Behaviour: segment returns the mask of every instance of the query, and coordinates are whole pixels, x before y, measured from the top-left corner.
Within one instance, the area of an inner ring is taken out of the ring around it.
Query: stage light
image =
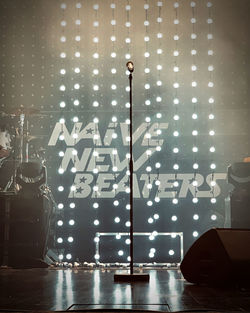
[[[174,250],[169,250],[169,255],[172,255],[170,256],[174,255]]]
[[[76,173],[77,169],[74,167],[72,167],[71,170],[72,173]]]
[[[58,258],[60,259],[58,260],[63,260],[64,257],[63,254],[59,254]]]
[[[198,117],[199,116],[195,113],[192,114],[192,119],[197,119]]]
[[[94,242],[98,243],[99,241],[100,243],[100,238],[99,237],[95,237],[94,240]]]
[[[173,147],[173,153],[177,154],[178,152],[179,154],[179,148],[175,147],[174,149]]]
[[[70,226],[73,226],[75,223],[76,222],[72,219],[70,219],[68,223],[69,223]]]
[[[96,186],[93,186],[93,191],[96,192],[99,190],[98,186],[94,185]]]
[[[60,72],[61,75],[65,75],[66,74],[66,70],[65,69],[61,69]]]
[[[162,100],[162,98],[158,96],[157,98],[156,96],[156,101],[159,102],[163,101]]]
[[[193,203],[198,203],[198,198],[196,197],[195,196],[192,200]]]
[[[59,174],[63,174],[64,173],[64,169],[63,168],[59,168],[58,171]]]
[[[59,203],[57,207],[59,208],[57,209],[63,209],[64,207],[63,203]]]
[[[79,54],[81,53],[77,51],[76,53],[75,51],[75,57],[79,58],[81,54]]]
[[[65,85],[60,85],[59,89],[61,90],[59,91],[65,91],[66,89]]]
[[[173,199],[172,200],[173,205],[174,204],[178,204],[178,200],[179,199],[175,198]]]
[[[196,153],[198,152],[198,147],[194,146],[192,149],[193,152]]]
[[[192,183],[193,186],[196,187],[198,186],[198,183],[195,179]]]
[[[177,89],[178,88],[180,87],[179,83],[175,82],[173,85],[173,87]]]
[[[197,231],[194,231],[193,233],[193,237],[198,237],[198,235],[199,235]]]
[[[154,216],[153,216],[155,220],[158,220],[159,219],[159,215],[158,214],[154,214]]]
[[[64,101],[61,101],[59,105],[60,105],[60,108],[65,108],[66,104]]]
[[[156,187],[157,186],[160,186],[161,183],[160,180],[157,179],[155,182]]]
[[[76,186],[74,185],[72,185],[70,189],[72,190],[70,191],[76,191]]]
[[[193,165],[193,169],[198,169],[199,168],[199,164],[198,163],[194,163]]]
[[[215,153],[215,147],[213,146],[211,147],[210,147],[209,151],[213,153],[214,151]]]
[[[58,244],[59,243],[63,243],[63,239],[60,237],[58,238],[57,239]]]
[[[73,122],[76,123],[79,121],[79,118],[75,116],[74,118],[73,116]]]
[[[197,130],[193,130],[192,133],[193,136],[197,136],[198,135],[198,131]]]
[[[162,65],[158,64],[156,68],[158,69],[156,70],[162,70]]]
[[[209,118],[210,120],[214,119],[214,114],[209,114]]]
[[[179,36],[178,35],[174,35],[173,39],[176,41],[180,40],[179,39]]]
[[[61,54],[60,52],[60,57],[62,58],[66,58],[66,53],[62,52]]]
[[[210,183],[210,184],[212,187],[216,186],[216,181],[212,180]]]
[[[112,100],[111,102],[112,106],[116,106],[117,105],[117,101],[116,100]]]
[[[216,197],[215,199],[214,197],[210,199],[210,201],[213,205],[214,204],[217,202]]]
[[[193,40],[197,38],[197,35],[194,33],[191,34],[191,39],[193,39]]]
[[[214,136],[215,135],[215,131],[214,130],[210,130],[209,133],[210,136]]]
[[[173,117],[174,120],[179,120],[180,116],[179,118],[179,115],[175,114]]]
[[[61,227],[63,225],[63,221],[62,220],[58,220],[57,223],[57,225]]]
[[[80,85],[81,84],[78,83],[74,84],[74,89],[78,90],[79,88],[80,90]]]
[[[119,250],[118,253],[119,256],[123,256],[124,254],[123,250]]]
[[[151,224],[155,221],[153,220],[151,216],[148,220],[148,223]]]
[[[61,192],[65,189],[64,188],[63,186],[58,186],[58,191]]]
[[[152,206],[153,204],[154,203],[150,200],[147,201],[147,206]]]
[[[95,209],[99,208],[99,204],[96,202],[93,203],[93,208]]]
[[[98,226],[100,223],[98,219],[95,219],[93,223],[95,226]]]
[[[198,214],[194,214],[193,217],[194,220],[198,220],[199,219],[199,215]]]
[[[197,66],[196,65],[192,65],[191,68],[192,71],[196,71],[197,70]]]
[[[179,185],[178,181],[174,181],[173,184],[174,187],[178,187]]]
[[[149,236],[149,240],[151,240],[151,241],[155,239],[155,238],[152,234]]]
[[[178,170],[179,169],[179,165],[178,164],[174,164],[173,167],[174,170]]]
[[[72,259],[72,255],[71,254],[67,254],[66,257],[67,261],[68,260]]]
[[[213,162],[210,166],[211,169],[215,169],[216,168],[216,164],[214,163]]]
[[[162,54],[163,52],[163,50],[161,49],[157,49],[157,54]]]
[[[160,203],[160,199],[157,195],[154,200],[154,201],[158,203],[159,201]]]
[[[69,236],[71,237],[68,237],[68,242],[72,243],[74,241],[73,237]]]
[[[209,82],[208,85],[208,87],[212,88],[214,85],[214,83],[213,82]]]
[[[152,187],[153,187],[151,183],[150,183],[148,184],[147,185],[147,189],[152,189]]]
[[[179,57],[179,51],[177,50],[176,49],[173,53],[173,55],[177,57],[178,55]]]
[[[73,102],[75,106],[78,106],[80,102],[78,101],[80,100],[74,100],[74,102]]]
[[[73,202],[71,202],[69,206],[71,208],[75,208],[75,203]]]
[[[131,224],[130,221],[127,221],[125,224],[126,227],[130,227]]]

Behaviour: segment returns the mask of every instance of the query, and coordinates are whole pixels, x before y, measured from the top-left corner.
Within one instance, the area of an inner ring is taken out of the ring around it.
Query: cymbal
[[[41,111],[39,109],[33,108],[16,107],[11,109],[10,109],[8,113],[8,114],[12,114],[17,116],[22,114],[27,115],[32,115],[37,114]]]

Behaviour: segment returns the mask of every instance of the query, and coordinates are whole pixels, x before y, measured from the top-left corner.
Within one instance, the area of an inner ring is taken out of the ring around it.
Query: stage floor
[[[182,276],[180,271],[176,269],[147,269],[142,271],[150,274],[150,282],[123,283],[114,283],[114,273],[126,272],[121,270],[109,269],[95,269],[91,270],[81,269],[61,269],[57,268],[41,269],[20,269],[0,268],[0,311],[9,310],[21,310],[43,311],[66,310],[71,306],[71,310],[114,309],[125,309],[158,310],[169,312],[186,310],[203,311],[215,310],[219,312],[224,311],[250,311],[250,288],[245,289],[241,288],[214,288],[210,287],[193,285],[185,281]]]

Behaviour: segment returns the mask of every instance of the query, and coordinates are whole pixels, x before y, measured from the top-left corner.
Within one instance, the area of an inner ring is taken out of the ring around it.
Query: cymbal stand
[[[20,119],[19,123],[20,127],[20,153],[19,157],[20,161],[21,164],[23,161],[23,154],[24,138],[24,126],[25,114],[21,113],[20,115]]]

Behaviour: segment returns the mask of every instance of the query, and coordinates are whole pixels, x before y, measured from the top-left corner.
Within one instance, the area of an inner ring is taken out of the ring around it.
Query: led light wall
[[[135,262],[179,262],[181,244],[177,233],[183,232],[185,251],[204,232],[214,226],[221,227],[228,226],[228,213],[225,201],[231,188],[226,181],[227,166],[231,163],[242,160],[249,152],[249,107],[247,79],[249,75],[247,67],[249,44],[246,28],[249,23],[246,14],[249,4],[245,1],[214,0],[210,1],[96,0],[70,0],[53,2],[46,1],[1,1],[1,112],[13,112],[20,107],[36,109],[40,111],[26,116],[33,137],[30,142],[30,160],[35,159],[37,150],[45,149],[49,183],[57,203],[56,245],[62,261],[129,262],[129,236],[122,234],[128,232],[130,224],[129,217],[129,159],[134,158],[134,205],[135,231],[141,235],[135,236]],[[129,153],[129,82],[126,64],[131,59],[135,67],[133,74],[133,157]],[[9,124],[9,132],[13,134],[18,124],[18,116],[4,116]]]

